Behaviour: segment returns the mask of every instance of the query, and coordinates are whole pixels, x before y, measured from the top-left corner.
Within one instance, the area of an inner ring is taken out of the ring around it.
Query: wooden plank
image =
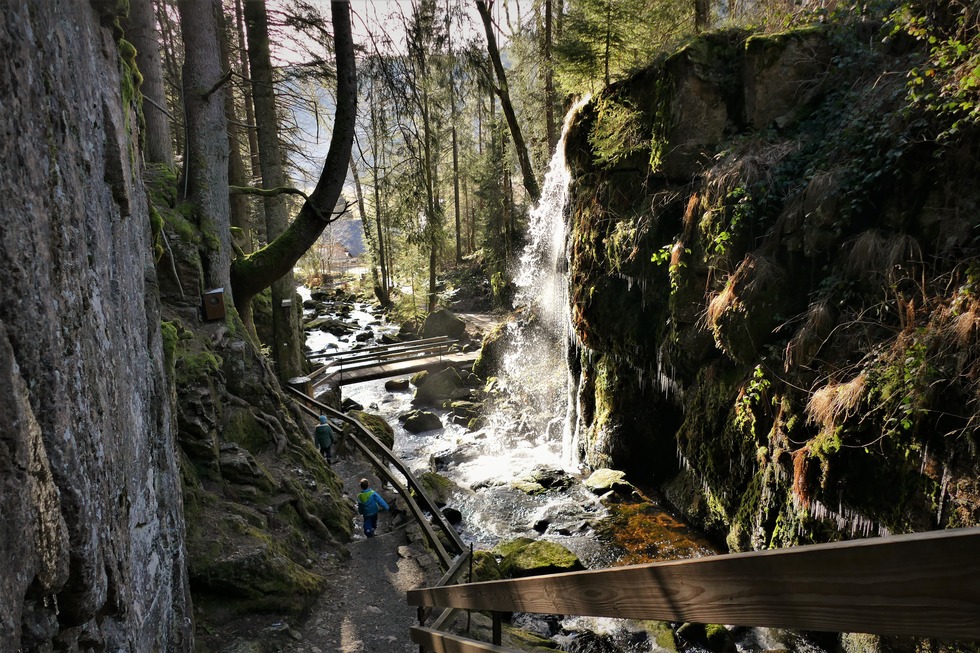
[[[471,552],[468,550],[460,554],[440,579],[436,582],[435,586],[444,586],[456,582],[458,578],[467,567],[466,565],[470,560]],[[455,610],[447,609],[441,612],[431,627],[437,630],[447,621],[450,615]],[[424,625],[432,610],[428,608],[419,607],[419,619],[420,625]]]
[[[328,378],[341,385],[347,385],[396,376],[440,366],[450,366],[457,367],[469,365],[475,361],[477,356],[475,352],[464,354],[448,354],[438,357],[393,361],[378,365],[351,369],[346,369],[333,368]]]
[[[485,610],[515,611],[787,628],[809,630],[980,640],[980,528],[968,528],[719,556],[529,578],[408,591],[408,604]]]
[[[390,344],[359,348],[355,350],[348,350],[342,351],[338,350],[325,353],[315,353],[307,356],[308,360],[334,358],[352,354],[363,354],[377,352],[382,352],[401,348],[434,345],[441,343],[454,343],[459,342],[446,336],[439,336],[431,338],[399,342]]]
[[[436,653],[521,653],[516,649],[512,649],[457,636],[422,627],[412,627],[410,631],[412,641],[421,646],[424,650]]]

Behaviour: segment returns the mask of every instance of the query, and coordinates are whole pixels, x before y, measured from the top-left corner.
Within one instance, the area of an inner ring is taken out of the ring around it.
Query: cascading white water
[[[522,437],[535,436],[553,441],[561,434],[561,459],[563,466],[570,470],[578,466],[574,411],[577,400],[574,380],[569,378],[567,360],[569,348],[576,346],[569,301],[569,249],[568,202],[571,177],[565,158],[565,144],[569,128],[579,110],[589,100],[588,95],[574,105],[566,115],[560,139],[550,163],[538,205],[531,211],[527,243],[513,276],[516,287],[515,305],[522,317],[509,325],[506,349],[501,357],[501,379],[511,407],[520,406],[526,419],[519,425]]]

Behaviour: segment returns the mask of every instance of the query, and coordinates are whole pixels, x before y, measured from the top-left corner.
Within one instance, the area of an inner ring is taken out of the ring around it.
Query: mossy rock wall
[[[322,561],[343,559],[353,528],[354,510],[343,494],[342,484],[315,449],[311,435],[315,420],[299,411],[284,394],[270,364],[247,333],[233,306],[228,306],[225,319],[204,322],[200,317],[197,293],[200,283],[199,233],[182,217],[180,205],[173,206],[175,177],[160,171],[151,178],[150,199],[162,215],[170,249],[157,263],[163,283],[165,359],[175,395],[177,439],[180,445],[190,586],[199,622],[206,626],[257,611],[297,615],[310,605],[327,584]]]
[[[583,347],[573,364],[579,378],[580,453],[589,466],[627,469],[634,484],[658,487],[688,518],[737,550],[977,524],[977,443],[980,304],[976,297],[980,184],[980,129],[965,120],[950,134],[948,118],[909,101],[905,75],[922,54],[892,47],[866,19],[768,36],[735,31],[707,34],[598,95],[580,111],[567,139],[566,154],[572,171],[570,265],[573,322]]]

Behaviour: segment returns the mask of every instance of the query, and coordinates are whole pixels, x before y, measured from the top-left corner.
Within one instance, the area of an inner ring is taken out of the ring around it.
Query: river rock
[[[394,444],[394,432],[392,428],[384,418],[378,415],[361,411],[353,411],[349,414],[365,427],[389,449],[393,448]],[[343,437],[341,441],[343,444]]]
[[[621,493],[629,493],[633,486],[625,480],[626,478],[625,472],[606,468],[602,468],[594,471],[583,483],[587,488],[595,494],[600,495],[610,491]]]
[[[532,470],[527,480],[532,483],[536,483],[546,489],[556,489],[561,490],[566,489],[573,484],[573,480],[564,470],[543,466],[538,466]]]
[[[448,523],[455,526],[462,523],[463,518],[461,512],[457,509],[449,507],[442,508],[443,515],[448,522]]]
[[[363,407],[361,404],[350,398],[346,398],[342,400],[341,407],[344,412],[359,411],[363,411]]]
[[[441,336],[445,336],[455,339],[461,339],[465,331],[466,323],[460,318],[446,309],[442,309],[428,315],[423,326],[422,335],[423,338],[429,338]]]
[[[386,381],[384,386],[387,391],[391,392],[400,391],[406,391],[409,387],[409,379],[390,379]]]
[[[577,556],[565,547],[557,543],[543,540],[536,540],[529,538],[519,538],[496,545],[492,552],[501,557],[500,568],[503,577],[516,578],[581,570],[585,568]]]
[[[414,410],[405,417],[404,424],[404,428],[412,433],[419,433],[443,428],[443,424],[437,415],[428,411]]]
[[[477,550],[473,552],[473,569],[472,582],[481,582],[499,580],[503,577],[496,557],[493,552],[486,550]]]
[[[460,488],[450,479],[440,474],[430,471],[421,473],[418,478],[419,482],[426,494],[440,507],[445,506],[451,498],[453,493]]]
[[[692,623],[685,623],[676,630],[675,634],[678,639],[701,648],[717,653],[735,653],[737,649],[735,639],[725,626],[721,625]]]
[[[428,374],[424,379],[420,379],[422,385],[417,385],[414,402],[421,405],[440,405],[445,401],[453,399],[456,392],[462,388],[463,383],[456,369],[451,367],[438,372]]]

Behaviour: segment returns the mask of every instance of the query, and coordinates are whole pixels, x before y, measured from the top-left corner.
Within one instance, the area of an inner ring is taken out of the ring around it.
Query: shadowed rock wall
[[[737,550],[977,524],[979,307],[975,299],[978,214],[978,128],[965,119],[951,130],[949,117],[909,100],[906,75],[925,56],[872,21],[861,20],[767,36],[732,30],[704,35],[593,99],[583,108],[568,137],[567,156],[572,171],[570,264],[573,323],[583,348],[577,358],[581,456],[592,467],[615,466],[628,471],[634,484],[658,487],[688,518]]]
[[[131,84],[112,25],[115,16],[101,3],[3,0],[0,42],[0,170],[5,193],[0,208],[0,394],[0,552],[0,637],[4,650],[91,650],[176,651],[193,649],[183,538],[184,528],[172,422],[171,393],[163,370],[158,297],[150,243],[150,221],[138,169]]]

